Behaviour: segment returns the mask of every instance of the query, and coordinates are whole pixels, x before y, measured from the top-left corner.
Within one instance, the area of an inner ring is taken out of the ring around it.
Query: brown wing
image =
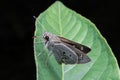
[[[65,38],[58,36],[63,43],[66,43],[73,46],[86,54],[92,50],[88,47],[78,43]]]

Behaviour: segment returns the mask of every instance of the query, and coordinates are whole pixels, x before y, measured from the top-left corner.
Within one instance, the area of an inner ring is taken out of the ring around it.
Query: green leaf
[[[37,74],[37,80],[120,80],[120,73],[116,59],[113,54],[111,49],[107,43],[94,24],[90,21],[84,17],[70,9],[64,6],[61,2],[57,1],[52,5],[47,10],[40,14],[40,16],[36,19],[36,23],[35,36],[41,36],[34,39],[34,52],[36,64]],[[53,55],[49,58],[48,63],[49,64],[45,64],[46,59],[50,52],[45,48],[44,44],[38,42],[42,42],[42,36],[43,32],[47,32],[45,31],[50,32],[56,35],[60,35],[61,36],[79,43],[87,46],[91,48],[93,50],[87,55],[91,58],[91,62],[84,64],[64,65],[66,64],[59,65],[56,61]]]

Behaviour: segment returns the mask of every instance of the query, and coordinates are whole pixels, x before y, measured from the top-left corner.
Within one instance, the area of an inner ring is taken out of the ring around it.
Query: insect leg
[[[45,51],[46,47],[44,47],[42,51],[37,55],[37,57],[41,56],[41,54]]]
[[[49,59],[52,54],[52,51],[50,51],[45,61],[45,64],[47,64]]]

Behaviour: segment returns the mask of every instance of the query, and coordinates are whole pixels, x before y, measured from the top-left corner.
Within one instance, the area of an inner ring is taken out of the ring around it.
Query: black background
[[[2,75],[1,80],[35,80],[36,78],[36,73],[35,75],[36,70],[35,66],[33,48],[33,41],[32,37],[34,33],[35,25],[35,20],[33,17],[33,16],[37,16],[36,17],[42,12],[48,8],[55,0],[0,0],[0,43],[1,41],[0,59],[1,63],[0,64],[1,66],[0,71]],[[120,23],[119,21],[120,21],[118,16],[120,15],[119,13],[120,9],[119,5],[120,5],[118,1],[112,0],[66,0],[61,0],[66,6],[81,14],[92,21],[92,22],[96,24],[97,28],[99,29],[101,33],[107,40],[107,41],[112,49],[119,63],[120,59],[120,48],[119,50],[120,41],[119,37],[120,31],[119,27]]]

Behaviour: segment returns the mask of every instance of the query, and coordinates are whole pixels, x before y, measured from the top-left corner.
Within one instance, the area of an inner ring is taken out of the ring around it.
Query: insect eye
[[[46,38],[44,39],[48,41],[49,39],[49,37],[48,36],[43,37]]]

